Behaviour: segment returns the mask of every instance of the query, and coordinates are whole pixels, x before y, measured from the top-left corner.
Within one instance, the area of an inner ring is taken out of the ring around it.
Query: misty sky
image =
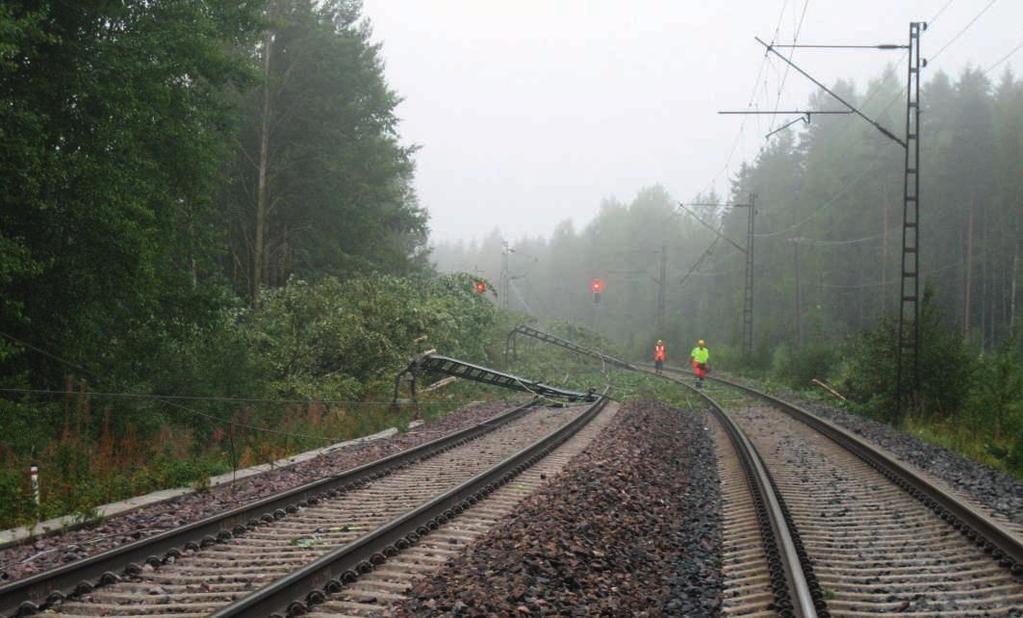
[[[398,109],[404,141],[418,144],[416,186],[421,203],[429,210],[434,241],[481,237],[497,226],[509,240],[526,235],[548,235],[556,222],[571,217],[579,229],[595,215],[602,198],[612,196],[628,202],[641,187],[659,182],[681,200],[714,186],[719,193],[727,190],[727,174],[756,153],[773,123],[770,118],[749,117],[740,133],[743,117],[717,115],[719,109],[745,109],[750,100],[760,109],[803,107],[814,85],[791,71],[777,100],[785,65],[779,59],[768,63],[755,83],[765,53],[753,37],[791,43],[805,4],[806,8],[799,43],[906,43],[910,20],[933,20],[923,39],[923,58],[933,59],[924,76],[943,70],[956,76],[969,63],[986,69],[1023,42],[1023,1],[998,0],[946,49],[937,53],[989,4],[990,0],[703,0],[364,0],[364,14],[372,20],[375,41],[382,42],[388,82],[405,100]],[[903,52],[796,50],[793,59],[825,84],[851,77],[860,85],[880,74],[886,63],[898,61],[898,73],[904,81]],[[988,75],[995,81],[1007,65],[1018,73],[1023,61],[1022,49]]]

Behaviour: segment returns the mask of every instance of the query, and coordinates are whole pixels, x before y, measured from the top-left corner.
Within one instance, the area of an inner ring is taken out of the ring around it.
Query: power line
[[[989,74],[992,70],[1006,61],[1021,49],[1023,49],[1023,40],[1018,44],[1013,49],[1000,59],[987,67],[984,71],[985,76]]]
[[[725,162],[718,171],[703,188],[698,194],[704,194],[709,189],[713,187],[722,174],[728,171],[737,149],[745,133],[745,126],[748,119],[744,117],[741,122]],[[768,60],[768,56],[766,53],[762,58],[753,85],[746,108],[751,109],[759,87],[761,75]],[[785,0],[779,13],[779,19],[776,31],[780,28],[780,23],[786,7],[788,0]]]
[[[948,0],[937,12],[934,16],[932,16],[928,22],[931,25],[933,25],[955,0]]]
[[[723,237],[719,235],[712,242],[691,267],[687,273],[680,279],[679,286],[681,287],[696,270],[700,267],[707,257],[711,255],[716,245]]]
[[[0,335],[20,345],[30,349],[40,354],[74,369],[82,372],[99,381],[100,379],[98,375],[83,367],[45,350],[4,332],[0,332]]]
[[[279,430],[242,423],[203,412],[175,402],[170,400],[164,400],[169,405],[198,416],[230,425],[236,427],[240,427],[273,434],[295,437],[304,437],[329,442],[329,439],[310,435],[285,432]],[[23,341],[9,334],[0,332],[1,335],[34,351],[74,369],[81,371],[93,378],[98,382],[102,382],[101,377],[89,370],[48,351]],[[66,394],[65,390],[60,393]]]
[[[794,231],[820,214],[827,208],[835,203],[847,193],[850,188],[851,188],[869,174],[873,173],[880,169],[880,164],[875,162],[875,165],[864,169],[860,174],[846,182],[844,186],[802,220],[782,230],[766,233],[762,233],[755,235],[759,238],[765,238],[784,235]]]
[[[881,109],[880,115],[885,112],[896,102],[905,96],[905,88],[901,88],[891,100],[886,103]],[[929,19],[928,24],[933,25],[951,5],[956,0],[949,0]],[[1012,55],[1023,48],[1023,42],[1022,42],[1002,59],[997,62],[986,70],[985,74]],[[880,90],[875,90],[859,103],[862,107],[866,107],[874,97],[880,93]],[[902,63],[909,51],[907,50],[893,63],[897,65]],[[875,48],[878,46],[863,46],[870,48]],[[775,45],[775,47],[786,47],[783,45]],[[854,130],[853,126],[848,131]]]
[[[934,61],[949,47],[956,41],[983,15],[994,5],[997,0],[990,0],[973,18],[929,59],[930,63]]]
[[[815,246],[840,246],[858,244],[873,241],[884,237],[880,234],[876,234],[871,236],[854,239],[844,240],[822,240],[806,238],[803,237],[787,239],[804,245]]]
[[[66,390],[0,387],[0,392],[27,394],[60,395],[78,394],[99,397],[149,400],[165,402],[187,401],[227,403],[263,403],[279,405],[312,404],[323,404],[357,406],[384,405],[390,405],[392,401],[376,401],[368,400],[364,401],[327,399],[282,399],[229,397],[186,395],[163,395],[148,393],[118,392],[88,391],[80,392],[70,392]],[[445,404],[451,402],[441,402],[420,402],[431,404]]]
[[[898,278],[888,281],[867,283],[856,285],[844,285],[817,283],[818,284],[810,283],[808,285],[822,288],[843,289],[858,289],[891,285],[898,282]],[[928,275],[956,268],[962,267],[966,265],[966,261],[958,261],[936,268],[930,270],[922,269],[920,274]],[[981,253],[974,258],[984,257],[985,253]]]
[[[816,283],[810,282],[805,284],[814,287],[830,289],[860,289],[887,286],[899,283],[899,279],[893,279],[888,281],[867,283],[856,285],[842,285],[834,284]]]
[[[879,131],[887,137],[906,148],[906,143],[887,129],[881,125],[875,120],[867,116],[860,110],[831,89],[776,51],[773,45],[769,45],[756,36],[755,39],[766,48],[768,53],[773,53],[784,61],[798,72],[805,77],[864,120],[875,127]]]
[[[744,118],[734,140],[725,164],[705,187],[701,192],[705,192],[708,187],[712,186],[720,176],[722,172],[729,168],[731,161],[744,133],[746,119]],[[905,96],[905,88],[900,88],[893,98],[882,107],[879,115],[882,115],[890,109],[893,104]],[[949,0],[930,18],[929,23],[933,25],[946,11],[953,3],[956,0]],[[1017,52],[1023,47],[1023,42],[1022,42],[1002,59],[989,67],[985,72],[985,74]],[[756,85],[759,81],[764,65],[762,60],[755,82],[754,91],[751,95],[747,108],[752,108],[752,100],[755,95]],[[864,100],[860,102],[861,106],[865,107],[882,91],[879,89],[867,95]],[[800,19],[800,26],[797,27],[796,39],[806,12],[806,8],[809,0],[804,4],[803,15]],[[905,50],[902,54],[895,62],[896,65],[902,63],[909,51]],[[847,135],[855,130],[855,125],[850,125],[843,135]],[[780,233],[772,233],[770,234],[757,234],[758,237],[777,235]],[[839,191],[844,193],[848,186]],[[858,181],[860,177],[857,177],[853,182]]]

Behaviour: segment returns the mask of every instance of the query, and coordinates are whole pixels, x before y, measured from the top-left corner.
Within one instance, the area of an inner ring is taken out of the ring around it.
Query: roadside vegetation
[[[437,275],[427,260],[428,217],[412,189],[415,145],[402,143],[395,111],[401,97],[387,85],[380,50],[357,0],[293,0],[82,3],[44,3],[14,0],[0,7],[0,316],[0,528],[70,513],[87,520],[99,504],[159,488],[188,485],[201,489],[210,476],[407,422],[411,409],[389,410],[394,374],[427,347],[486,363],[497,318],[493,302],[475,294],[468,275]],[[423,414],[439,414],[472,398],[492,396],[457,384],[424,396]],[[31,464],[39,465],[39,505],[35,502],[28,472]]]
[[[891,312],[897,288],[898,156],[872,129],[827,116],[800,135],[785,131],[733,177],[728,199],[710,190],[694,213],[741,246],[748,211],[724,205],[758,193],[757,348],[751,359],[740,356],[743,256],[685,213],[662,186],[644,188],[629,204],[608,198],[585,229],[563,221],[549,239],[528,239],[508,253],[498,231],[477,243],[429,247],[429,218],[413,190],[416,148],[398,134],[400,96],[387,85],[380,48],[357,0],[209,0],[44,3],[10,0],[0,3],[0,490],[0,528],[70,513],[87,520],[99,504],[170,485],[203,488],[210,476],[404,423],[412,412],[389,408],[395,373],[427,348],[575,389],[614,384],[619,398],[655,397],[686,408],[681,389],[571,354],[520,346],[521,359],[504,364],[504,335],[528,312],[566,337],[627,359],[647,358],[657,338],[667,341],[669,364],[684,364],[695,339],[707,339],[714,366],[821,393],[809,381],[823,379],[848,398],[848,408],[891,423],[894,325],[878,317]],[[973,68],[956,78],[936,73],[924,96],[933,139],[923,143],[930,224],[924,227],[923,272],[944,274],[925,311],[922,398],[904,421],[907,430],[1023,476],[1023,359],[1016,331],[1020,196],[1023,189],[1023,83],[1007,72],[995,83]],[[458,382],[422,396],[424,415],[438,414],[475,398],[507,394]],[[852,101],[887,101],[901,86],[890,70],[861,90],[847,82],[838,89]],[[506,282],[507,312],[473,288],[480,278]],[[598,304],[588,288],[594,276],[608,284]],[[38,505],[28,475],[33,463],[41,471]],[[886,107],[872,110],[890,127],[899,119]]]
[[[5,420],[0,473],[0,528],[69,513],[89,518],[95,506],[157,489],[189,485],[201,489],[209,476],[272,461],[297,452],[407,424],[413,412],[410,404],[391,409],[394,375],[429,345],[453,356],[489,363],[486,343],[495,326],[495,305],[473,293],[471,278],[453,275],[414,280],[384,276],[349,279],[343,283],[330,277],[314,284],[296,280],[284,287],[266,291],[259,308],[227,308],[216,321],[166,350],[158,350],[160,371],[128,390],[91,372],[66,382],[62,391],[11,394],[0,402],[0,412]],[[427,419],[476,399],[495,397],[495,393],[457,383],[420,397],[422,415]],[[31,464],[40,465],[41,504],[35,507],[27,473]],[[407,387],[399,395],[408,398]]]
[[[752,362],[742,362],[734,350],[726,350],[721,366],[734,367],[734,372],[763,381],[771,388],[794,389],[807,399],[818,400],[901,428],[926,441],[942,446],[1023,479],[1023,353],[1014,337],[987,351],[963,337],[936,305],[929,291],[925,296],[921,320],[921,336],[924,346],[920,359],[920,395],[917,401],[907,403],[903,418],[897,418],[895,389],[897,321],[885,318],[875,329],[849,336],[838,345],[779,346],[769,354],[756,355]]]

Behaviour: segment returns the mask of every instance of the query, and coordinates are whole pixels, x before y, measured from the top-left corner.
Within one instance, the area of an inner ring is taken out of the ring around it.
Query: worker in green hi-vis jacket
[[[691,352],[691,363],[697,378],[696,385],[699,388],[703,386],[703,381],[704,377],[709,370],[708,362],[709,360],[709,349],[705,346],[705,342],[701,338]]]

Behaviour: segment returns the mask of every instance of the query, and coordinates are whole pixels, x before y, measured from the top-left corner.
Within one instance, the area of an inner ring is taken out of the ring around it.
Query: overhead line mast
[[[919,257],[920,253],[919,234],[919,202],[920,70],[927,65],[920,55],[920,37],[927,27],[926,22],[910,22],[909,39],[907,45],[887,44],[868,45],[768,44],[756,37],[757,41],[766,48],[766,53],[772,53],[845,106],[849,112],[858,115],[884,135],[901,146],[905,153],[904,176],[903,224],[901,266],[900,308],[897,347],[896,403],[896,421],[900,422],[904,414],[905,400],[915,401],[919,388],[919,320],[920,314]],[[908,65],[905,137],[901,139],[878,122],[867,115],[780,53],[778,48],[908,50]]]
[[[725,240],[744,254],[745,263],[743,314],[743,352],[748,359],[752,356],[753,346],[753,323],[754,293],[753,289],[754,249],[756,202],[756,194],[751,192],[748,203],[701,203],[679,204],[680,207],[692,216],[699,222],[716,234],[718,238]],[[747,227],[747,245],[743,247],[703,220],[686,206],[729,206],[735,208],[749,208]],[[700,258],[699,263],[704,259],[705,255]]]

